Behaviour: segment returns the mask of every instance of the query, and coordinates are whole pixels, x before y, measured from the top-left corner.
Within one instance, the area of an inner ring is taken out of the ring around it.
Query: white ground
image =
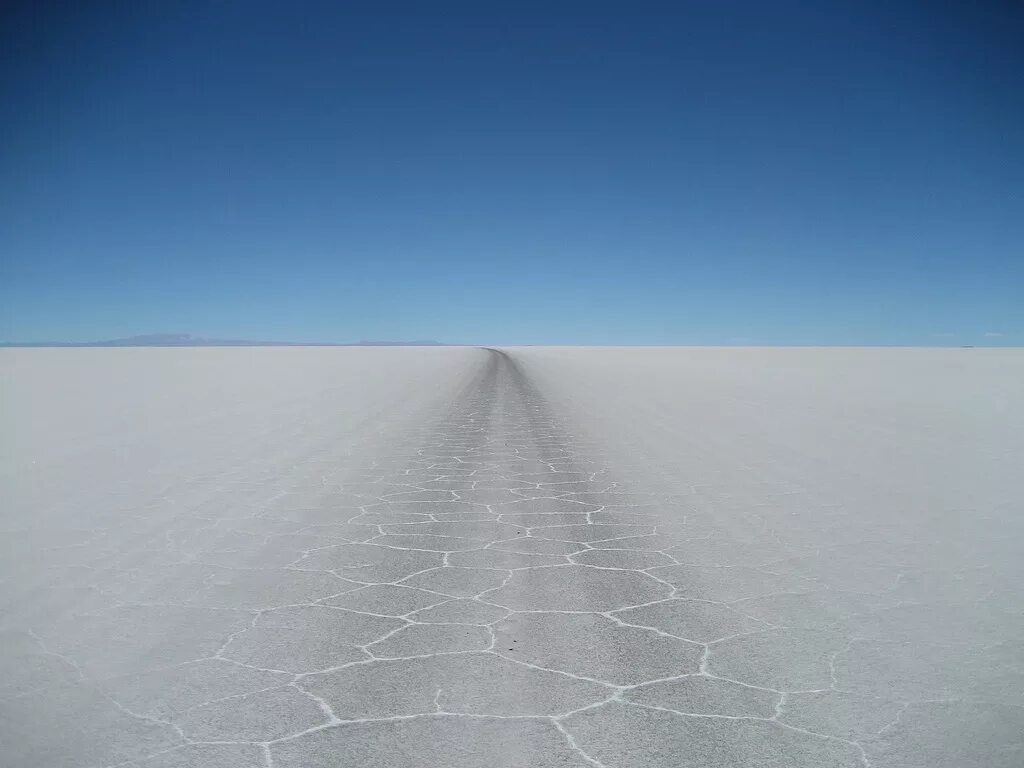
[[[10,766],[313,767],[320,766],[701,766],[1008,768],[1024,763],[1024,351],[887,349],[259,348],[3,350],[0,354],[0,533],[0,743]]]

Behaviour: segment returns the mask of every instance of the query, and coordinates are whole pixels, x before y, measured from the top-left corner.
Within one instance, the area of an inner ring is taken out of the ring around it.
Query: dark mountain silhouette
[[[0,342],[0,347],[217,347],[240,346],[442,346],[441,342],[430,340],[398,341],[362,341],[350,343],[338,342],[304,342],[216,339],[199,337],[188,334],[161,333],[134,336],[125,338],[84,342],[41,341],[37,342]]]

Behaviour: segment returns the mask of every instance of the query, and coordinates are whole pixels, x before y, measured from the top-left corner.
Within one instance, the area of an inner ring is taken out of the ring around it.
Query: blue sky
[[[739,2],[278,3],[222,2],[23,4],[0,23],[0,340],[87,340],[157,332],[281,340],[433,339],[478,344],[1024,344],[1024,9],[1013,2]]]

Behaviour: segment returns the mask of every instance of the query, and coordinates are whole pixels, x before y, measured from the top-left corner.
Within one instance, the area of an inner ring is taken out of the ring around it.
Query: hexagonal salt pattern
[[[903,553],[876,546],[832,551],[767,503],[715,496],[699,485],[667,496],[629,486],[631,472],[559,420],[517,363],[501,352],[480,353],[483,364],[462,398],[393,439],[396,449],[357,460],[313,456],[283,475],[267,467],[219,485],[197,477],[198,494],[186,514],[141,516],[124,537],[104,543],[110,531],[75,531],[63,545],[83,559],[10,601],[0,618],[0,735],[11,766],[135,766],[139,768],[479,768],[658,768],[1009,768],[1024,763],[1024,663],[1021,608],[984,602],[999,589],[982,571],[939,574],[914,569]],[[941,619],[920,596],[949,596]]]

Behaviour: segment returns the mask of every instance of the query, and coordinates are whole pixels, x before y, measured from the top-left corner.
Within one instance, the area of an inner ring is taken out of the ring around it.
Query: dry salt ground
[[[11,768],[130,766],[141,768],[540,768],[600,766],[607,768],[1019,768],[1024,754],[1024,351],[970,349],[210,348],[0,350],[0,534],[0,750]]]

